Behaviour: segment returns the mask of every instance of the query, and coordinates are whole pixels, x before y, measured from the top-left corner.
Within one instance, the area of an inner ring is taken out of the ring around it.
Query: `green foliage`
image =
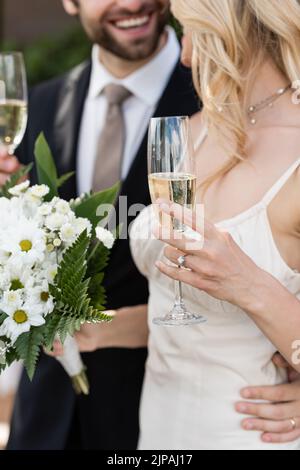
[[[28,175],[30,172],[33,166],[33,164],[29,164],[29,165],[23,167],[12,175],[2,187],[1,186],[0,193],[0,197],[4,197],[9,199],[13,196],[9,193],[9,189],[10,189],[19,183],[19,182],[23,177]]]
[[[43,133],[41,133],[38,137],[36,141],[34,150],[36,166],[39,184],[44,184],[48,186],[50,190],[48,195],[44,199],[47,201],[51,201],[54,196],[58,196],[58,180],[57,171],[53,157],[51,151]]]
[[[2,45],[1,50],[22,50],[24,54],[28,78],[28,81],[31,86],[54,77],[61,75],[80,63],[89,58],[90,55],[91,45],[80,25],[71,28],[63,34],[58,36],[54,34],[37,40],[32,44],[24,46],[15,42],[10,42]]]
[[[89,219],[94,228],[98,225],[100,221],[104,219],[107,215],[107,213],[103,214],[101,212],[97,212],[99,207],[102,205],[113,205],[120,190],[120,183],[117,183],[112,187],[106,190],[92,194],[89,198],[83,200],[80,204],[76,206],[75,211],[77,217],[81,217]]]
[[[58,189],[67,181],[74,175],[74,172],[70,172],[60,177],[58,177],[57,171],[54,159],[52,153],[43,133],[41,133],[38,137],[35,143],[35,149],[34,149],[37,172],[39,184],[44,184],[48,186],[50,190],[48,195],[44,197],[44,201],[51,201],[53,197],[58,196]]]
[[[44,325],[39,327],[31,327],[30,331],[19,336],[14,346],[20,359],[24,361],[24,365],[30,380],[32,380],[40,352],[40,349],[43,344],[44,340]]]
[[[87,271],[87,277],[91,277],[96,275],[104,270],[108,264],[110,253],[110,251],[104,246],[102,242],[97,241],[95,246],[92,245],[89,250],[88,262]]]
[[[7,314],[1,311],[0,312],[0,325],[2,325],[4,321],[8,316]]]
[[[12,364],[13,364],[13,362],[20,360],[20,359],[15,349],[9,349],[6,353],[5,360],[5,364],[1,364],[0,362],[0,375],[2,371],[3,371]]]
[[[65,184],[68,180],[74,176],[75,172],[71,172],[67,173],[58,178],[57,183],[58,188],[59,188]]]
[[[102,273],[98,278],[91,279],[86,277],[87,271],[87,258],[90,242],[90,238],[86,230],[78,238],[70,248],[65,253],[59,267],[54,283],[50,288],[50,292],[55,298],[57,302],[55,312],[49,316],[45,331],[45,340],[48,348],[52,346],[56,334],[58,334],[63,342],[68,334],[73,335],[75,331],[80,329],[81,324],[86,322],[101,321],[110,321],[111,317],[106,315],[102,312],[105,294],[102,285],[103,277]],[[98,289],[97,294],[97,302],[92,299],[90,293],[94,289]]]

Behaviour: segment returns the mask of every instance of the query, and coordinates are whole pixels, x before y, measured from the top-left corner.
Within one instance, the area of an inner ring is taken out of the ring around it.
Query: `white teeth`
[[[128,19],[129,20],[123,20],[115,22],[115,26],[122,29],[128,29],[142,26],[148,23],[150,18],[150,16],[144,16],[144,17]]]

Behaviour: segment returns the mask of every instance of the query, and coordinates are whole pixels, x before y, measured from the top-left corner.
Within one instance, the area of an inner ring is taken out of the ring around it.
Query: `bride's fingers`
[[[172,279],[178,281],[191,285],[191,286],[204,291],[208,291],[213,289],[213,284],[211,281],[204,279],[199,275],[191,271],[169,266],[164,263],[158,260],[155,264],[159,271],[166,275]]]
[[[159,199],[157,202],[161,211],[175,218],[181,222],[199,233],[204,236],[204,233],[207,238],[213,238],[217,231],[214,225],[208,221],[204,219],[202,210],[197,210],[197,208],[193,211],[180,205],[167,200]]]
[[[189,267],[187,265],[187,263],[189,256],[185,254],[185,252],[179,250],[171,246],[167,245],[164,249],[164,255],[168,260],[177,265],[178,265],[178,258],[182,256],[186,257],[185,258],[185,267]]]
[[[188,255],[181,251],[168,245],[164,249],[164,255],[169,261],[178,266],[179,265],[178,260],[179,257],[184,256],[185,258],[184,267],[193,271],[198,274],[205,279],[210,279],[209,275],[210,271],[209,266],[208,268],[208,264],[205,259],[199,263],[199,258],[193,254]]]
[[[185,254],[188,253],[192,254],[196,254],[205,256],[205,252],[202,253],[201,250],[203,250],[203,241],[190,238],[187,238],[183,233],[174,231],[171,228],[162,226],[154,226],[153,233],[156,238],[173,247],[181,251]]]
[[[270,433],[289,433],[295,430],[293,424],[291,420],[276,421],[260,419],[246,419],[242,422],[242,426],[245,430],[254,431],[260,431]],[[300,419],[299,424],[300,426]]]

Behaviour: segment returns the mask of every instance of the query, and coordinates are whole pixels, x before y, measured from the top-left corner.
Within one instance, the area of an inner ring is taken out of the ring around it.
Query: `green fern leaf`
[[[4,321],[8,316],[8,315],[0,310],[0,324],[1,326]]]
[[[40,348],[43,344],[44,340],[44,325],[39,327],[32,327],[30,331],[19,336],[19,337],[15,343],[15,348],[19,357],[24,361],[24,365],[30,380],[32,380],[40,352]]]

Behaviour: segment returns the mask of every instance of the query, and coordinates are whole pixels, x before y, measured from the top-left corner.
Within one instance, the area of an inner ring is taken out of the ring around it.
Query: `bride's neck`
[[[246,98],[246,102],[247,108],[252,105],[256,105],[272,95],[281,88],[284,88],[289,85],[288,80],[280,72],[271,60],[267,60],[256,70],[255,76],[251,78],[251,83],[249,83],[249,89]]]

